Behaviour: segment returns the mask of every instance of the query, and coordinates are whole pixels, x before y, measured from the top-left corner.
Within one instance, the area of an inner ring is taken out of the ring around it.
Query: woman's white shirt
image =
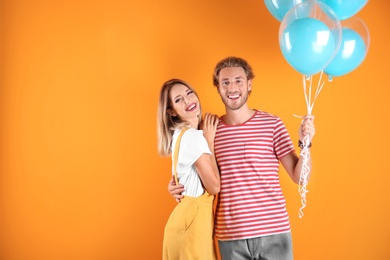
[[[204,153],[211,154],[211,152],[209,148],[206,140],[203,135],[203,131],[192,128],[189,128],[183,135],[180,143],[178,161],[177,168],[179,183],[184,185],[184,191],[182,194],[186,196],[197,197],[201,196],[205,192],[199,175],[197,172],[194,164],[199,157]],[[172,173],[174,176],[174,170],[173,159],[175,155],[174,152],[177,140],[180,130],[176,129],[173,136],[172,147]]]

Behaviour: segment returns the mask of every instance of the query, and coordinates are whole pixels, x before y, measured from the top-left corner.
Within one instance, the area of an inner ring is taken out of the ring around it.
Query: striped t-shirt
[[[221,175],[221,190],[217,207],[215,226],[217,240],[232,240],[245,239],[289,232],[290,228],[289,218],[286,208],[286,202],[281,189],[278,172],[280,158],[295,150],[286,128],[279,117],[261,111],[255,111],[254,115],[248,121],[238,125],[228,125],[221,120],[215,138],[215,152]]]

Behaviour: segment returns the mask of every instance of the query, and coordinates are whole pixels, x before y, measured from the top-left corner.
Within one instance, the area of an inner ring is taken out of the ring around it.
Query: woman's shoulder
[[[203,132],[204,131],[193,128],[185,128],[181,129],[177,129],[175,130],[173,135],[173,139],[177,139],[179,135],[182,131],[185,131],[182,136],[182,140],[186,140],[187,141],[195,138],[199,138],[202,137],[203,139]]]
[[[193,146],[203,146],[204,144],[208,145],[207,144],[206,140],[203,134],[203,130],[199,130],[194,128],[190,128],[186,130],[182,137],[182,144],[186,146],[186,145]]]
[[[197,138],[202,137],[203,139],[203,130],[199,130],[194,128],[188,128],[184,134],[183,135],[183,139],[184,137],[189,138]]]

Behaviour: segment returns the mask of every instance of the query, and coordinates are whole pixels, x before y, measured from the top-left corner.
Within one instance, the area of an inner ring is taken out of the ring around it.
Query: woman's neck
[[[198,129],[199,123],[199,122],[198,118],[195,118],[188,121],[190,123],[190,127],[197,129]]]

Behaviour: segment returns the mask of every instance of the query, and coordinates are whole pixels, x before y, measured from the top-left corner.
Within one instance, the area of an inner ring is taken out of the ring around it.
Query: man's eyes
[[[242,79],[238,79],[234,81],[236,84],[242,84],[243,82],[243,80]],[[231,84],[230,83],[230,81],[222,81],[221,85],[222,84],[224,86]]]

